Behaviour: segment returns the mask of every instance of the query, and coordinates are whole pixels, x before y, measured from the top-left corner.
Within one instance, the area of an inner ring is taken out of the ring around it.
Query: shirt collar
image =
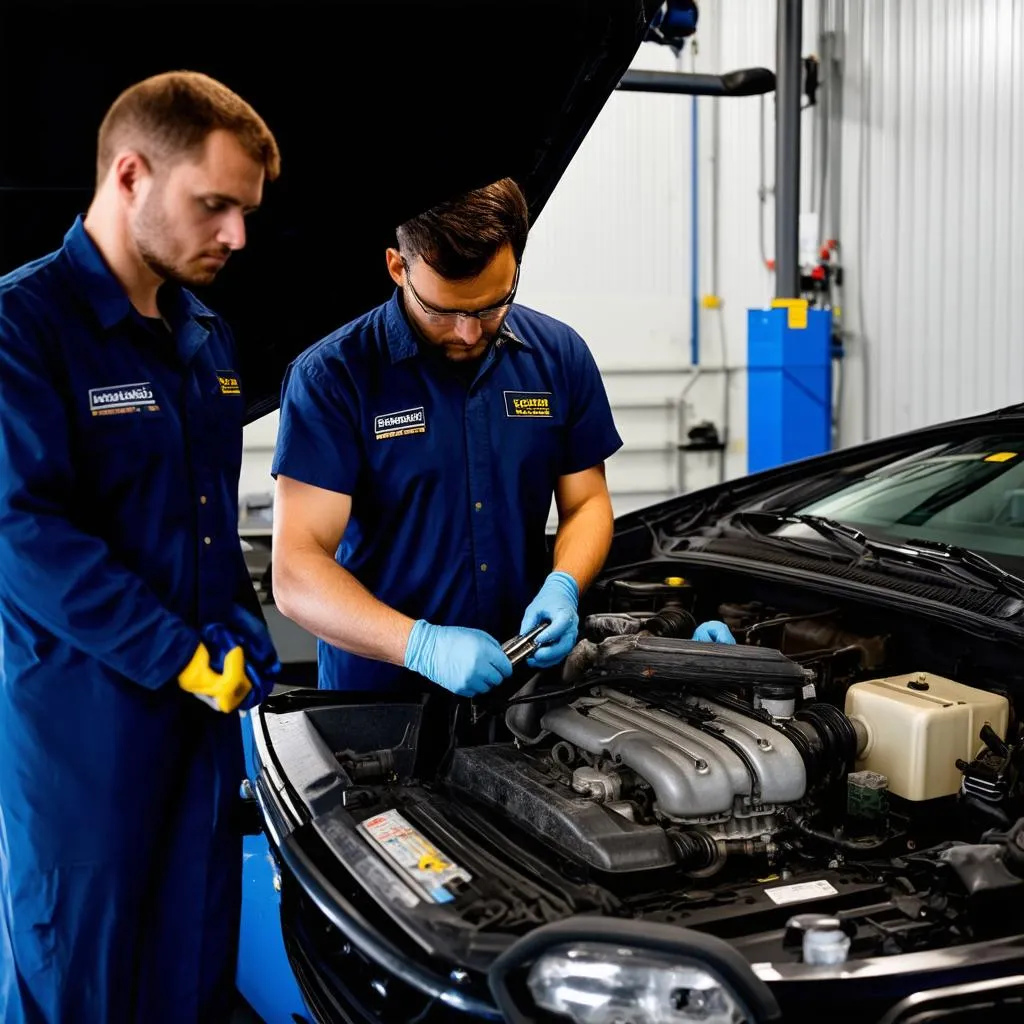
[[[406,316],[403,306],[402,289],[397,287],[385,307],[385,318],[386,338],[392,364],[402,361],[420,354],[420,347],[415,333]],[[533,347],[515,334],[509,325],[508,319],[514,314],[514,306],[499,331],[498,338],[513,346],[528,351]]]
[[[509,325],[509,318],[514,314],[515,308],[513,307],[501,328],[499,332],[499,338],[503,338],[506,342],[511,344],[517,348],[527,351],[531,351],[533,346],[528,342],[516,335]]]
[[[405,315],[402,303],[402,293],[401,288],[396,287],[392,296],[385,308],[385,333],[392,364],[394,364],[419,354],[419,347],[414,332]]]
[[[123,321],[129,314],[131,306],[126,292],[106,263],[97,247],[84,228],[83,219],[80,215],[64,237],[64,249],[73,270],[73,281],[80,296],[92,308],[104,330],[108,330]],[[168,297],[168,307],[184,319],[214,318],[215,314],[187,289],[170,283],[162,287],[173,291]]]

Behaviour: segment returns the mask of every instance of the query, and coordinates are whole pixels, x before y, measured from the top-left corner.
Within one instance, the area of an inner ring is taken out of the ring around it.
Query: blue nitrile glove
[[[715,620],[710,620],[697,627],[692,637],[694,641],[728,644],[736,644],[736,640],[725,623]]]
[[[566,572],[556,571],[549,574],[537,595],[527,608],[519,632],[524,635],[546,620],[551,624],[535,639],[539,649],[527,659],[527,665],[543,669],[557,665],[569,654],[576,642],[578,627],[578,612],[579,588],[574,578]]]
[[[281,673],[281,666],[267,627],[263,621],[242,607],[236,605],[228,621],[228,628],[241,638],[246,660],[246,672],[253,688],[241,705],[241,709],[247,710],[259,704],[269,696]]]
[[[404,666],[459,696],[470,697],[483,694],[513,673],[512,665],[496,640],[483,631],[458,626],[437,626],[420,619],[415,622],[408,641],[404,659]]]

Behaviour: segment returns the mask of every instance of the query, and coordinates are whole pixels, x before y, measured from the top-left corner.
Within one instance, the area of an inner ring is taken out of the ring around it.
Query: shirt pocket
[[[496,450],[506,460],[548,478],[562,463],[566,435],[564,426],[567,414],[563,397],[551,391],[505,389],[494,404],[493,437]]]
[[[420,398],[406,400],[386,399],[369,406],[362,417],[366,472],[360,475],[358,490],[360,516],[377,518],[378,523],[397,521],[406,515],[406,510],[434,501],[447,502],[448,496],[465,489],[466,459],[461,410],[457,404],[441,404]]]
[[[159,389],[149,388],[150,397],[134,405],[131,400],[99,407],[90,405],[89,414],[74,440],[89,477],[101,485],[115,486],[121,478],[140,479],[155,470],[165,472],[180,458],[182,446],[177,412],[172,404],[174,396],[163,394]]]
[[[210,374],[207,370],[198,381],[200,400],[198,415],[199,435],[193,438],[193,445],[203,449],[195,454],[199,460],[212,462],[214,467],[237,480],[241,465],[243,444],[242,430],[245,411],[245,400],[239,376],[232,368],[223,367]]]

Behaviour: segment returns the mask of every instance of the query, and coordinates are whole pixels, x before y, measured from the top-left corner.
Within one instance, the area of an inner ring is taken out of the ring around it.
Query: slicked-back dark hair
[[[510,177],[504,179],[440,204],[402,224],[396,231],[401,254],[409,260],[419,256],[440,276],[449,280],[463,280],[479,275],[504,245],[511,244],[517,263],[522,259],[529,230],[529,215],[526,200],[519,186]]]

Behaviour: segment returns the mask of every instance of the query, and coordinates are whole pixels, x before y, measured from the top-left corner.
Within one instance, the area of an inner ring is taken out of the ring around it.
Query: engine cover
[[[718,863],[731,853],[769,852],[772,837],[782,826],[782,806],[802,801],[808,784],[804,758],[786,734],[753,713],[685,693],[633,696],[612,688],[597,688],[589,696],[544,712],[541,725],[556,741],[550,746],[486,745],[455,750],[446,780],[448,787],[494,809],[548,846],[577,862],[611,873],[643,872],[687,863],[685,849],[718,850]]]
[[[808,785],[803,759],[795,746],[785,735],[762,720],[692,695],[678,699],[683,713],[669,711],[643,699],[608,688],[567,706],[548,710],[541,721],[545,729],[582,750],[630,768],[653,788],[657,816],[677,822],[693,823],[731,816],[735,810],[747,814],[801,801]]]

